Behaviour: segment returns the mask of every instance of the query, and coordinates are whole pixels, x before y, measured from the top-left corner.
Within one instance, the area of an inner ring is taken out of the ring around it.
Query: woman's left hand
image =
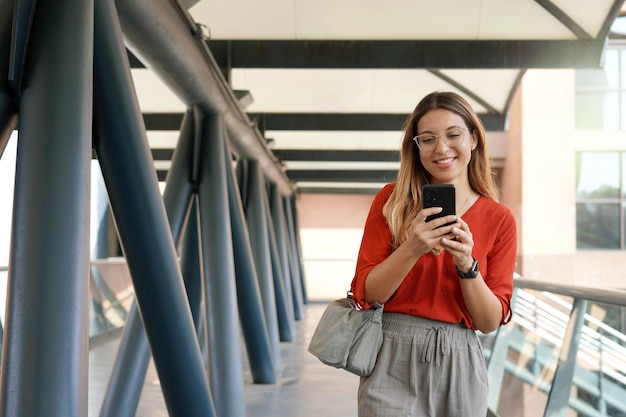
[[[441,246],[453,256],[454,264],[462,271],[467,271],[472,267],[473,261],[472,253],[474,244],[473,237],[468,225],[465,221],[459,217],[456,221],[460,224],[460,228],[453,228],[451,232],[455,235],[455,239],[450,239],[442,238],[441,242]]]

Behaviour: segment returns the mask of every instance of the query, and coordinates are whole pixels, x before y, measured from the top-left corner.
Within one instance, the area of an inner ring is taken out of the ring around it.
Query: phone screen
[[[423,202],[423,208],[436,207],[442,207],[443,210],[439,213],[427,217],[426,222],[430,221],[430,220],[448,215],[454,215],[456,211],[455,194],[455,188],[454,184],[439,184],[437,185],[431,184],[424,185],[422,190]]]

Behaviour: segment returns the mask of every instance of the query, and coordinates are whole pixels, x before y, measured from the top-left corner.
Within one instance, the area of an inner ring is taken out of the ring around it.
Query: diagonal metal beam
[[[477,93],[473,92],[471,86],[461,84],[454,79],[448,76],[442,72],[438,70],[429,70],[430,73],[446,82],[454,87],[458,89],[466,95],[477,102],[486,109],[488,110],[489,114],[498,114],[498,111],[494,107],[481,97]]]
[[[135,290],[135,295],[159,378],[165,402],[170,416],[184,417],[215,415],[208,383],[203,369],[202,358],[177,256],[164,202],[155,177],[154,168],[129,68],[124,58],[124,44],[113,0],[95,0],[94,57],[94,144],[106,185],[115,221]]]
[[[592,36],[587,32],[571,17],[555,4],[550,0],[535,0],[536,2],[558,20],[580,39],[592,39]]]
[[[590,34],[585,30],[571,17],[564,11],[555,4],[553,0],[535,0],[538,4],[562,23],[573,33],[580,39],[591,39],[595,37]],[[623,0],[614,0],[612,5],[600,30],[595,36],[596,39],[605,39],[608,35],[612,24],[620,13],[623,2]]]

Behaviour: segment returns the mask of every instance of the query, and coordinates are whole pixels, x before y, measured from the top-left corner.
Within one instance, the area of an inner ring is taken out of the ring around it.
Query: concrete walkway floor
[[[358,382],[358,377],[347,372],[323,365],[319,360],[307,352],[307,347],[315,326],[325,307],[325,303],[311,303],[304,306],[304,314],[302,319],[296,322],[296,334],[293,342],[280,342],[281,368],[276,384],[253,384],[244,355],[244,398],[246,405],[246,417],[348,417],[357,415],[356,399]],[[112,367],[120,339],[117,337],[90,350],[89,405],[89,417],[98,417]],[[136,417],[168,417],[155,368],[151,361],[137,411]]]

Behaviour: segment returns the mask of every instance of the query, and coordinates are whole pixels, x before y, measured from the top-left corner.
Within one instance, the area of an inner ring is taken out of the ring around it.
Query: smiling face
[[[435,109],[427,112],[419,120],[417,126],[417,134],[422,135],[426,133],[440,136],[437,140],[436,147],[431,151],[427,152],[419,151],[420,160],[423,166],[430,175],[430,182],[435,184],[440,183],[449,183],[464,187],[468,185],[468,165],[471,158],[471,152],[476,147],[477,141],[474,134],[470,131],[462,118],[456,113],[443,109]],[[460,145],[451,148],[446,142],[445,133],[455,128],[462,128],[464,137]]]

